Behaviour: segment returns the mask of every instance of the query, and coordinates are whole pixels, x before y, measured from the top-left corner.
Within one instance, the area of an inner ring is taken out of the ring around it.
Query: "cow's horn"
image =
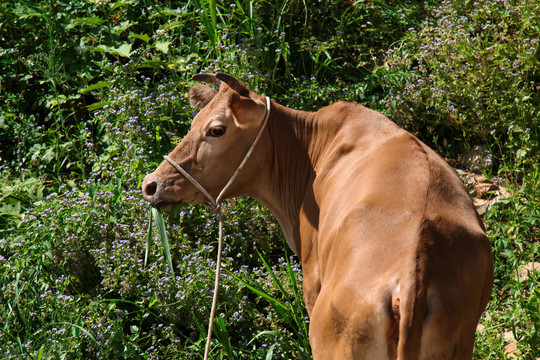
[[[214,85],[218,87],[220,86],[221,82],[214,74],[197,74],[192,77],[193,81],[205,82]]]
[[[250,92],[248,88],[234,77],[231,75],[223,73],[218,73],[214,76],[218,79],[222,81],[228,85],[234,90],[238,92],[241,96],[249,97]]]

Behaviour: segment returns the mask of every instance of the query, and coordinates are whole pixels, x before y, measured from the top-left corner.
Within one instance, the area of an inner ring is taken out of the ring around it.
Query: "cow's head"
[[[208,191],[215,199],[233,175],[249,149],[261,126],[267,110],[264,97],[253,93],[232,76],[219,73],[215,75],[207,74],[195,75],[194,80],[202,81],[216,85],[220,91],[214,90],[208,86],[200,84],[191,88],[189,94],[190,102],[200,110],[192,122],[191,129],[181,142],[168,156],[179,165]],[[143,182],[142,189],[144,198],[152,204],[163,207],[182,202],[201,203],[209,201],[200,191],[166,160],[155,171],[147,176]],[[254,153],[225,195],[242,195],[241,189],[253,176],[262,160],[260,154]]]

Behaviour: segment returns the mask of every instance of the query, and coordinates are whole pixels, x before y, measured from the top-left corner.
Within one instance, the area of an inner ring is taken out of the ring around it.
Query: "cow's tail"
[[[427,256],[428,246],[424,240],[426,239],[425,228],[424,228],[421,235],[415,258],[414,257],[412,266],[410,266],[411,271],[404,277],[400,283],[399,300],[399,323],[397,351],[397,360],[414,360],[419,359],[421,347],[421,342],[425,319],[427,311]]]

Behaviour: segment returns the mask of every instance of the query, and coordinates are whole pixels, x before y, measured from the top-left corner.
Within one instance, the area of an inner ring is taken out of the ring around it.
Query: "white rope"
[[[254,150],[263,133],[269,118],[271,105],[270,98],[266,95],[266,111],[264,119],[258,133],[246,155],[228,182],[215,200],[206,189],[179,165],[173,160],[169,156],[165,155],[164,158],[166,160],[195,186],[210,200],[212,211],[218,213],[219,223],[218,254],[217,254],[214,289],[208,329],[207,338],[205,349],[204,360],[208,360],[213,329],[213,325],[217,306],[217,299],[219,287],[222,254],[223,234],[223,215],[221,209],[220,203],[226,191],[232,184]]]
[[[216,201],[207,191],[203,186],[199,183],[180,166],[173,160],[167,155],[165,155],[164,158],[166,160],[185,177],[194,185],[211,201],[212,205],[217,206],[217,202]]]
[[[223,215],[221,210],[219,207],[219,214],[218,212],[219,222],[219,229],[218,250],[216,264],[215,277],[214,290],[211,309],[208,327],[206,346],[205,347],[204,360],[208,359],[210,349],[213,326],[217,304],[218,293],[220,280],[220,275],[222,254],[223,234]]]

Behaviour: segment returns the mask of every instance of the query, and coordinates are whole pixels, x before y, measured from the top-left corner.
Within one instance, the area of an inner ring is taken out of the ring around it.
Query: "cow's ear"
[[[200,84],[197,84],[189,90],[189,99],[192,105],[198,108],[199,110],[205,107],[213,98],[217,93],[217,92],[208,86]]]
[[[238,94],[234,94],[231,100],[231,108],[238,122],[242,124],[263,119],[266,111],[266,106],[249,98],[242,96]]]

